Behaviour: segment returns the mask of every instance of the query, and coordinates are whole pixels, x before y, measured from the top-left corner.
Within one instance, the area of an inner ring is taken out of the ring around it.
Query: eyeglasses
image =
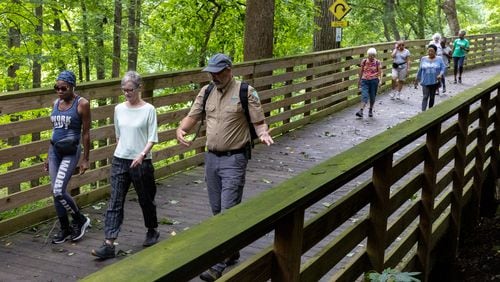
[[[121,89],[124,93],[128,93],[133,92],[137,90],[137,88],[133,88],[129,89],[125,88],[121,88]]]
[[[54,85],[54,89],[56,92],[63,91],[61,92],[66,92],[68,89],[68,87],[64,86],[58,87],[60,86]]]

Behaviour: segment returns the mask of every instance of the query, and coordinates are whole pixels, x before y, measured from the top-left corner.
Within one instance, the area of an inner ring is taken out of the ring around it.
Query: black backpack
[[[239,93],[240,101],[246,117],[250,132],[251,138],[251,139],[250,143],[252,148],[254,147],[254,139],[258,138],[257,134],[253,125],[250,118],[248,107],[248,84],[244,82],[241,82],[240,90]],[[206,89],[204,95],[203,101],[202,114],[201,124],[203,124],[206,114],[205,108],[208,97],[212,91],[214,87],[214,84],[210,83]]]

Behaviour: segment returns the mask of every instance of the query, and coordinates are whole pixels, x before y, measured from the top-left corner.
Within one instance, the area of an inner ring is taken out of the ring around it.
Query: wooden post
[[[463,194],[463,190],[465,183],[466,151],[467,145],[468,123],[468,119],[470,107],[466,107],[458,113],[458,130],[456,138],[456,144],[453,178],[453,185],[451,197],[451,217],[450,226],[445,241],[446,248],[443,248],[443,257],[438,260],[443,263],[444,269],[439,272],[447,275],[450,280],[455,281],[456,279],[456,259],[458,255],[459,239],[461,222]]]
[[[489,93],[481,98],[481,102],[479,114],[479,132],[477,138],[474,172],[474,178],[472,198],[472,208],[474,208],[473,215],[472,219],[474,223],[477,223],[480,217],[480,212],[482,188],[484,181],[484,175],[483,171],[484,169],[486,141],[486,137],[488,124],[488,109],[490,97],[490,93]]]
[[[289,67],[285,69],[287,73],[293,73],[294,69],[294,67]],[[292,97],[292,92],[285,94],[284,97],[285,100]],[[282,121],[284,125],[290,123],[291,119],[289,118],[286,119]],[[283,109],[284,112],[289,111],[291,110],[291,106],[285,106]],[[285,83],[285,85],[291,85],[293,84],[293,80],[287,80]],[[283,134],[284,134],[290,131],[284,131]]]
[[[436,185],[438,161],[439,147],[439,140],[441,124],[438,124],[428,130],[426,138],[426,147],[427,149],[424,164],[424,180],[422,190],[421,208],[419,225],[420,237],[418,242],[417,251],[419,267],[421,272],[421,281],[429,281],[430,264],[430,260],[432,237],[432,226],[434,219],[434,205]]]
[[[300,281],[300,270],[302,250],[303,238],[304,214],[304,210],[299,208],[292,213],[281,220],[278,224],[275,230],[274,250],[275,258],[272,268],[272,281],[284,281],[289,282]]]
[[[387,240],[387,222],[389,213],[390,201],[390,188],[393,183],[393,178],[391,174],[393,158],[393,154],[387,154],[373,164],[373,173],[372,180],[374,188],[374,195],[375,195],[370,204],[370,217],[371,225],[370,232],[368,232],[367,245],[367,254],[372,265],[372,269],[379,272],[382,272],[384,268],[386,242]]]

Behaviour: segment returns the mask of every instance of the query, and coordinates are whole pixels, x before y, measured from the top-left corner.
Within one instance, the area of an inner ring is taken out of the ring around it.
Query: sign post
[[[348,22],[346,21],[342,21],[343,18],[351,11],[351,7],[344,1],[346,0],[335,0],[331,6],[330,5],[329,10],[334,16],[335,20],[331,22],[331,26],[336,28],[335,37],[335,42],[339,43],[339,47],[342,39],[342,28],[348,26]]]

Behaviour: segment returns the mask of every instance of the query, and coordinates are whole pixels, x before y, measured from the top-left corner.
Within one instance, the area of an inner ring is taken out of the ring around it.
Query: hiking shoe
[[[373,117],[373,113],[372,109],[370,109],[368,115],[369,117]],[[400,99],[399,96],[398,99]]]
[[[72,231],[71,240],[73,241],[77,241],[82,238],[85,233],[86,229],[90,226],[90,220],[88,217],[84,216],[80,222],[73,222],[72,227]]]
[[[462,83],[462,80],[460,76],[458,79],[458,83]]]
[[[455,78],[454,83],[455,84],[457,84],[457,80]]]
[[[237,263],[240,257],[240,253],[238,252],[235,253],[229,257],[225,259],[224,259],[223,263],[229,266],[233,265]]]
[[[402,99],[401,98],[401,94],[402,93],[398,92],[396,98],[398,100]]]
[[[107,244],[105,241],[100,248],[92,250],[91,254],[101,259],[115,258],[115,246],[113,245]]]
[[[148,229],[145,240],[143,244],[143,246],[147,247],[153,245],[157,243],[160,234],[157,230],[153,229]]]
[[[393,100],[395,99],[395,94],[396,93],[392,92],[388,95],[390,95],[390,99]]]
[[[355,115],[358,117],[363,117],[363,110],[359,110]]]
[[[442,93],[446,93],[446,88],[443,88]]]
[[[218,271],[212,268],[209,268],[209,269],[205,271],[199,276],[203,281],[207,281],[211,282],[216,280],[220,278],[222,276],[221,272]]]
[[[69,229],[60,229],[58,233],[53,237],[52,242],[54,244],[60,244],[65,242],[67,238],[71,236],[72,235],[72,231]]]

